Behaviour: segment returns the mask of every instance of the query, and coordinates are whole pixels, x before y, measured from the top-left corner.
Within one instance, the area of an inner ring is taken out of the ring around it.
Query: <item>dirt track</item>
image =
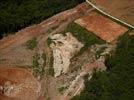
[[[61,31],[63,31],[68,24],[74,20],[82,16],[90,9],[89,5],[85,3],[83,3],[74,8],[73,9],[62,12],[46,20],[39,24],[28,27],[19,31],[14,35],[9,36],[4,38],[1,40],[0,41],[0,60],[4,61],[3,64],[11,64],[22,66],[28,65],[27,66],[31,65],[31,60],[33,55],[35,51],[30,51],[26,49],[25,44],[27,41],[34,37],[41,37],[39,36],[43,35],[44,42],[50,34],[49,30],[53,31],[51,32],[52,34]],[[41,48],[40,46],[39,48]]]
[[[68,24],[77,19],[89,14],[91,10],[93,10],[88,4],[84,3],[72,9],[62,12],[48,19],[37,25],[34,25],[27,28],[21,30],[14,35],[3,38],[5,39],[0,40],[0,64],[2,59],[3,60],[7,59],[6,60],[2,66],[1,64],[0,66],[2,72],[8,68],[13,71],[10,71],[12,72],[7,71],[4,73],[0,73],[0,81],[3,85],[3,80],[10,80],[14,83],[18,84],[23,82],[24,80],[28,78],[28,81],[24,82],[24,90],[19,94],[14,97],[19,97],[24,99],[21,100],[34,100],[36,95],[36,94],[32,92],[36,89],[36,91],[38,87],[34,88],[36,84],[29,85],[29,80],[36,83],[32,75],[27,74],[23,73],[19,70],[10,68],[12,66],[13,67],[17,67],[14,65],[19,65],[22,67],[27,67],[27,65],[31,66],[28,62],[32,63],[33,59],[32,56],[36,53],[40,54],[45,53],[47,57],[46,58],[46,64],[44,68],[46,73],[48,73],[47,72],[50,66],[51,55],[52,57],[51,51],[47,43],[47,39],[50,35],[64,31]],[[89,49],[85,54],[84,56],[79,57],[78,62],[75,61],[73,62],[76,63],[70,67],[75,66],[78,70],[78,72],[71,73],[71,72],[68,73],[64,75],[64,74],[56,78],[51,76],[47,74],[45,74],[42,80],[40,81],[41,85],[41,92],[39,98],[35,100],[48,100],[49,97],[49,100],[69,100],[67,95],[65,97],[58,91],[59,86],[66,85],[70,84],[75,76],[81,71],[78,67],[80,66],[88,65],[84,67],[86,71],[93,69],[94,65],[97,66],[101,64],[96,63],[90,64],[89,62],[91,55],[90,57],[90,53]],[[30,50],[26,49],[25,44],[25,43],[33,37],[37,37],[38,44],[35,48],[34,50]],[[0,95],[0,99],[3,98],[7,98],[9,97],[5,97],[5,95]],[[6,72],[9,72],[9,74],[11,74],[9,78]],[[29,86],[28,90],[27,92],[25,86]],[[4,77],[3,79],[3,75],[6,75],[6,78]],[[12,78],[12,76],[16,77],[16,79]],[[32,97],[30,99],[29,95],[30,96]],[[12,65],[10,66],[6,66],[8,65]],[[77,93],[76,89],[75,92]],[[28,91],[28,94],[24,94],[27,93]],[[15,98],[12,99],[15,100]]]
[[[134,1],[132,0],[88,0],[90,1],[102,10],[115,17],[120,19],[121,20],[122,20],[134,26]]]
[[[64,30],[67,26],[70,23],[74,20],[82,16],[87,12],[89,11],[91,7],[89,7],[89,5],[85,3],[83,3],[74,8],[73,9],[62,12],[46,20],[39,24],[28,27],[19,31],[14,35],[9,36],[4,38],[1,40],[0,41],[0,60],[6,59],[5,63],[3,64],[10,65],[14,67],[15,67],[15,65],[18,65],[26,67],[26,66],[30,64],[26,62],[28,61],[29,62],[33,59],[31,58],[35,52],[39,52],[42,51],[48,54],[47,57],[49,58],[46,60],[49,60],[50,56],[50,52],[47,46],[44,46],[47,45],[46,41],[48,36],[51,34],[49,33],[53,34]],[[59,94],[55,91],[57,91],[55,86],[54,86],[52,82],[56,81],[46,76],[41,82],[42,86],[43,87],[41,91],[42,92],[41,95],[39,99],[43,97],[46,98],[46,99],[51,96],[52,100],[58,100],[59,96]],[[37,37],[37,39],[39,42],[38,46],[33,51],[27,50],[24,46],[25,43],[29,40],[33,38],[33,37]],[[0,98],[7,98],[6,96],[0,95]],[[36,96],[33,94],[29,94],[27,95]],[[52,86],[50,85],[53,85],[53,87],[52,88],[48,88]],[[44,93],[45,92],[46,93],[45,96],[47,97],[44,97]],[[51,30],[53,31],[49,32],[51,28]],[[22,77],[26,76],[24,74],[24,76],[22,75]],[[21,76],[18,76],[19,79]],[[20,63],[21,61],[22,63],[22,64]],[[6,66],[4,65],[3,65],[1,66]],[[13,70],[12,74],[14,72]],[[31,93],[31,91],[28,92]],[[14,97],[13,100],[15,100]],[[47,69],[47,64],[46,67]],[[7,67],[3,68],[4,69]],[[15,72],[14,74],[16,75]],[[33,99],[32,99],[31,100],[35,100]],[[45,40],[45,44],[44,43]],[[7,66],[9,67],[11,66]],[[18,79],[17,81],[19,81]],[[43,90],[45,89],[45,91]],[[44,91],[43,93],[42,91]],[[27,100],[26,98],[25,100]],[[31,99],[27,99],[29,100]],[[49,61],[48,62],[49,64]],[[16,63],[17,61],[17,64]],[[25,62],[27,63],[24,63]],[[45,86],[47,87],[44,87]]]
[[[85,4],[82,4],[73,9],[62,12],[46,20],[39,24],[28,27],[17,32],[14,36],[10,36],[6,37],[1,40],[0,41],[0,53],[5,53],[9,51],[12,47],[15,47],[24,43],[33,37],[36,37],[44,33],[48,33],[46,32],[51,28],[53,28],[59,26],[61,23],[70,19],[72,20],[75,19],[79,17],[89,9],[89,6],[88,5],[84,3]]]

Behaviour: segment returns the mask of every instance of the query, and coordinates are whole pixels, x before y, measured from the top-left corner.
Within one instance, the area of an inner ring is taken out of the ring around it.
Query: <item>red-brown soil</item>
[[[40,91],[40,84],[38,82],[33,76],[30,72],[25,69],[18,68],[14,68],[10,66],[10,67],[8,66],[0,65],[0,86],[4,88],[0,90],[0,100],[36,100],[39,95]]]
[[[0,100],[43,100],[48,98],[49,97],[53,98],[51,99],[54,100],[59,100],[59,99],[55,99],[56,97],[58,98],[59,94],[59,92],[57,93],[55,86],[51,86],[53,81],[49,78],[46,77],[44,78],[40,81],[41,85],[41,93],[39,98],[38,95],[35,90],[38,90],[38,83],[34,78],[31,73],[30,73],[25,69],[16,68],[19,66],[23,67],[31,66],[29,62],[33,60],[32,57],[35,53],[37,53],[42,50],[46,53],[48,58],[49,58],[48,52],[50,52],[46,46],[44,46],[44,40],[46,45],[47,43],[46,41],[51,32],[47,32],[51,29],[53,33],[55,33],[59,31],[64,30],[68,24],[72,22],[74,20],[81,17],[82,16],[91,8],[87,3],[83,3],[74,8],[73,9],[62,12],[46,20],[39,24],[28,27],[19,31],[13,35],[11,35],[0,40],[0,64],[3,64],[1,65],[0,66],[0,84],[1,86],[5,85],[5,83],[9,85],[14,86],[14,89],[17,90],[16,86],[17,87],[23,86],[21,87],[23,87],[21,91],[17,92],[17,94],[14,90],[11,94],[5,95],[2,92],[0,95]],[[28,50],[25,45],[25,43],[29,40],[33,38],[33,37],[37,37],[38,44],[37,47],[33,50]],[[47,59],[47,63],[45,67],[47,68],[48,64],[49,65],[48,61],[49,59]],[[39,45],[43,45],[42,47]],[[53,29],[56,28],[55,30]],[[46,93],[45,95],[43,94]]]
[[[91,8],[87,3],[83,3],[74,8],[60,13],[44,21],[39,24],[28,27],[19,31],[13,35],[9,35],[9,36],[4,38],[1,40],[0,41],[0,64],[2,61],[2,64],[18,65],[21,66],[27,66],[31,65],[32,60],[31,62],[32,57],[34,54],[34,50],[31,51],[26,48],[25,43],[29,40],[34,37],[40,37],[40,35],[43,35],[43,38],[44,36],[46,40],[50,34],[49,30],[51,30],[57,32],[57,30],[64,30],[67,25],[68,24],[73,21],[73,20],[78,18],[82,16]]]
[[[122,20],[129,23],[129,24],[134,25],[134,0],[88,0],[90,1],[102,10],[113,16]]]
[[[85,66],[83,70],[85,71],[89,71],[95,69],[93,68],[98,68],[102,67],[98,65],[103,65],[103,62],[94,62],[90,63],[93,53],[90,53],[90,50],[88,51],[83,55],[79,57],[77,61],[74,60],[74,63],[72,63],[70,69],[72,68],[69,73],[68,72],[65,76],[64,74],[59,77],[55,78],[48,75],[47,74],[48,69],[50,66],[51,51],[46,42],[47,38],[52,34],[58,33],[62,32],[66,28],[68,24],[77,19],[80,20],[80,25],[88,29],[88,30],[93,32],[101,38],[109,42],[113,41],[115,39],[122,34],[128,30],[124,27],[99,14],[92,12],[93,13],[90,12],[92,8],[91,8],[88,4],[84,3],[72,9],[62,12],[46,20],[39,24],[28,27],[19,31],[14,35],[9,36],[4,38],[0,41],[0,91],[0,100],[48,100],[49,97],[52,100],[69,100],[68,97],[63,97],[63,96],[58,90],[59,87],[63,85],[67,85],[68,86],[75,76],[81,72],[80,66]],[[32,62],[33,58],[32,57],[35,53],[42,54],[42,52],[46,54],[46,64],[44,68],[46,73],[42,79],[38,82],[33,76],[30,72],[25,69],[20,68],[16,68],[19,66],[23,67],[31,66],[29,62]],[[29,50],[25,47],[25,43],[33,37],[36,37],[38,42],[37,47],[34,48],[34,50]],[[7,88],[8,85],[8,91],[4,91],[3,88]],[[75,72],[75,68],[77,68],[79,72]],[[51,30],[53,32],[47,32]],[[70,72],[73,70],[74,72]],[[82,17],[85,16],[87,17]]]
[[[9,49],[7,51],[7,48],[9,48],[14,45],[15,46],[20,45],[24,43],[33,37],[36,37],[42,34],[43,33],[48,33],[45,31],[49,31],[47,30],[54,27],[56,27],[62,23],[64,21],[72,19],[75,19],[79,17],[86,12],[89,8],[88,4],[84,3],[80,5],[73,9],[62,12],[44,21],[39,24],[28,27],[17,32],[15,35],[6,37],[1,40],[0,41],[0,52],[4,51],[5,53],[5,48],[7,52]]]
[[[111,42],[118,38],[119,36],[125,33],[128,29],[123,26],[122,26],[111,20],[103,16],[102,15],[95,12],[91,12],[88,16],[83,17],[75,21],[77,23],[91,32],[92,32],[102,39],[108,42]]]

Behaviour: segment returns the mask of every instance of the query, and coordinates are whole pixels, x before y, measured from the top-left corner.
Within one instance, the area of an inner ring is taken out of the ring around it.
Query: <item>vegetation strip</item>
[[[64,30],[63,34],[67,32],[71,32],[78,40],[84,44],[84,47],[79,51],[75,57],[81,54],[88,48],[92,45],[97,44],[103,44],[106,42],[104,41],[95,35],[94,33],[90,32],[79,25],[73,22],[74,23],[69,24],[65,31]]]

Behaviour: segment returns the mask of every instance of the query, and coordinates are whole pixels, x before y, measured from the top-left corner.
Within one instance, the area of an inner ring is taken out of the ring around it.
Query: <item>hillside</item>
[[[55,14],[73,7],[80,3],[81,3],[85,0],[11,0],[1,0],[0,3],[0,36],[0,40],[3,36],[7,36],[9,34],[13,34],[19,30],[28,26],[39,23],[44,20],[50,17]]]
[[[134,54],[134,31],[133,29],[110,18],[104,15],[96,10],[86,2],[80,3],[83,1],[75,0],[59,0],[53,1],[41,0],[17,1],[13,0],[14,4],[12,6],[19,7],[26,8],[25,10],[20,8],[13,10],[11,10],[11,1],[7,0],[0,3],[3,5],[9,5],[6,9],[2,6],[5,11],[9,10],[8,14],[10,15],[9,11],[15,11],[24,10],[23,15],[21,11],[20,13],[24,16],[19,17],[15,12],[16,20],[17,24],[13,25],[18,27],[12,30],[6,28],[10,25],[10,20],[4,27],[1,23],[1,29],[5,29],[4,33],[12,31],[18,31],[13,34],[9,34],[0,40],[0,100],[114,100],[133,100],[134,96],[133,95],[134,88],[133,84],[134,80],[133,76]],[[39,13],[37,9],[41,7],[46,7],[39,10]],[[15,21],[14,16],[11,21]],[[2,17],[7,21],[6,17]],[[32,9],[26,9],[30,7]]]

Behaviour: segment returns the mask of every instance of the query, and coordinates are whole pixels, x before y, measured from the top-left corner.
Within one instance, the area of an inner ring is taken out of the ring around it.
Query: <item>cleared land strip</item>
[[[99,8],[91,2],[88,0],[85,1],[100,12],[109,17],[127,26],[134,29],[134,26],[119,19],[105,12]]]
[[[1,40],[0,41],[0,53],[4,52],[4,53],[9,51],[11,47],[14,47],[20,45],[24,43],[30,39],[34,37],[36,37],[42,34],[43,33],[47,33],[47,31],[51,28],[58,26],[63,22],[69,20],[73,20],[82,16],[82,14],[86,14],[84,13],[86,12],[90,9],[91,9],[87,3],[83,3],[79,5],[74,8],[60,13],[46,20],[39,24],[28,27],[19,31],[13,36],[6,37]]]
[[[117,39],[118,39],[118,37],[122,35],[127,31],[129,30],[125,27],[115,22],[104,16],[100,14],[95,12],[96,11],[92,11],[89,15],[83,17],[76,20],[75,19],[75,23],[76,23],[85,28],[90,32],[92,32],[99,37],[107,42],[112,42]]]

